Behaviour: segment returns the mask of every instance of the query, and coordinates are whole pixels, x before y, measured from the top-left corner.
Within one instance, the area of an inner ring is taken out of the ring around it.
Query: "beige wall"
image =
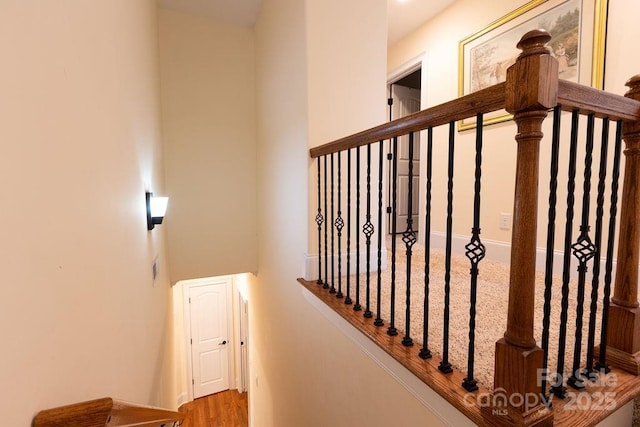
[[[608,36],[606,60],[605,90],[623,95],[627,88],[623,85],[630,77],[640,73],[640,56],[631,54],[634,50],[633,40],[637,40],[640,35],[640,27],[633,19],[640,11],[640,4],[632,0],[609,0],[609,23],[607,31]]]
[[[305,202],[313,185],[306,177],[316,171],[308,156],[308,148],[384,119],[385,103],[385,25],[386,3],[381,0],[359,0],[346,3],[338,0],[310,0],[303,3],[295,0],[266,0],[256,28],[257,98],[258,122],[258,181],[259,275],[250,286],[251,326],[250,356],[251,372],[250,406],[252,423],[261,427],[285,426],[408,425],[422,419],[425,425],[439,425],[433,415],[305,300],[295,279],[302,274],[302,255],[307,248],[309,215]],[[343,113],[350,110],[362,112],[355,119],[344,120]],[[362,10],[368,10],[364,20]]]
[[[307,1],[304,6],[292,0],[266,0],[256,31],[257,68],[259,220],[259,276],[251,286],[251,418],[262,426],[314,425],[406,425],[421,419],[427,425],[439,423],[430,413],[302,299],[293,278],[301,274],[300,255],[306,249],[313,252],[315,245],[310,219],[315,207],[315,166],[307,157],[307,148],[373,125],[384,120],[384,93],[376,93],[384,84],[384,76],[378,75],[383,48],[375,49],[384,7],[367,3],[367,17],[356,11],[357,1],[345,9],[344,3]],[[457,98],[457,52],[459,40],[525,2],[498,2],[461,0],[389,51],[387,70],[391,71],[426,51],[426,91],[427,107]],[[485,142],[483,187],[488,195],[484,200],[483,237],[501,241],[509,241],[509,232],[499,231],[496,213],[512,211],[513,189],[505,184],[515,173],[510,160],[515,158],[515,144],[506,145],[503,141],[512,141],[514,131],[510,123],[491,127]],[[622,54],[631,50],[630,42],[624,42],[622,35],[640,30],[631,21],[633,14],[626,14],[622,0],[611,0],[610,16],[612,22],[622,22],[624,26],[611,25],[607,69],[607,89],[623,94],[622,83],[638,69],[637,60],[623,61]],[[458,220],[455,224],[457,234],[469,234],[471,219],[470,201],[473,188],[473,154],[470,150],[456,158],[456,188]],[[473,143],[473,136],[458,133],[458,154]],[[446,171],[446,151],[440,150],[435,157],[439,173]],[[374,49],[365,56],[354,50],[351,41]],[[384,407],[394,407],[394,419],[390,421]],[[434,189],[434,197],[444,197],[446,188]],[[305,210],[292,200],[308,200]],[[445,230],[443,214],[435,229]],[[351,28],[343,28],[343,20],[350,20]],[[374,99],[382,96],[382,110]],[[347,123],[341,119],[348,113],[351,120]],[[358,39],[363,33],[369,41]]]
[[[5,65],[0,69],[1,117],[0,193],[4,204],[0,211],[3,296],[0,300],[0,333],[3,345],[0,373],[3,395],[0,405],[5,425],[26,426],[37,411],[53,406],[107,396],[148,404],[174,405],[175,395],[171,356],[169,287],[162,225],[150,233],[146,229],[144,190],[163,191],[159,111],[156,10],[153,0],[53,1],[10,0],[0,3],[0,47]],[[160,261],[160,275],[153,284],[152,264],[156,255]]]
[[[259,423],[264,426],[304,425],[301,405],[297,395],[301,390],[298,359],[301,346],[297,343],[301,303],[293,279],[300,274],[300,264],[306,243],[306,143],[308,123],[307,116],[305,18],[304,2],[293,0],[265,0],[256,27],[256,97],[258,148],[258,186],[259,274],[249,288],[250,310],[250,336],[249,353],[250,373],[249,406],[252,425]]]
[[[426,56],[423,71],[423,99],[427,103],[422,108],[431,107],[458,97],[458,42],[462,39],[516,8],[527,1],[505,2],[459,0],[426,24],[390,48],[388,56],[388,71],[395,70],[422,53]],[[482,238],[508,242],[511,232],[498,229],[500,212],[511,213],[513,206],[513,187],[504,187],[515,175],[515,143],[504,143],[513,140],[514,128],[511,124],[500,124],[486,130],[489,137],[484,138],[482,189],[484,195],[481,220]],[[454,196],[454,234],[469,235],[473,221],[474,152],[474,132],[456,133]],[[433,214],[432,231],[444,232],[446,228],[447,152],[448,127],[440,127],[434,133],[434,180],[432,192]],[[424,203],[420,203],[419,230],[424,230]],[[426,160],[421,165],[421,183],[426,182]],[[426,159],[425,144],[422,144],[422,158]],[[424,194],[421,187],[421,201]]]
[[[426,59],[423,77],[426,104],[424,109],[458,97],[458,42],[515,9],[527,1],[505,2],[460,0],[389,49],[387,69],[391,72],[424,52]],[[510,231],[499,230],[499,218],[501,212],[512,213],[516,145],[512,142],[515,132],[515,124],[508,122],[485,128],[482,185],[483,194],[481,223],[482,238],[504,242],[510,242]],[[640,31],[630,18],[640,10],[640,4],[627,0],[609,0],[609,20],[607,50],[605,90],[624,95],[624,81],[640,71],[640,60],[630,54],[635,33]],[[456,150],[454,192],[454,234],[470,236],[473,208],[474,136],[472,132],[456,133]],[[446,129],[437,129],[434,152],[433,222],[432,231],[445,231],[446,172],[447,140]],[[538,230],[538,247],[546,245],[546,225],[550,155],[550,138],[546,138],[541,147],[541,171]],[[558,194],[558,234],[563,227],[566,195],[567,153],[561,152]],[[595,154],[592,187],[592,213],[595,212],[595,190],[599,157]],[[576,209],[580,207],[581,200],[582,176],[577,178]],[[420,229],[424,229],[424,207],[421,203]],[[426,162],[421,162],[421,177],[426,177]],[[546,122],[545,134],[551,136],[550,119]],[[583,164],[583,150],[578,153],[579,165]],[[562,250],[562,240],[557,238],[556,249]],[[568,138],[568,125],[562,130]],[[578,227],[574,220],[574,231]]]
[[[358,18],[349,13],[337,13],[332,3],[309,2],[307,6],[307,34],[308,50],[319,53],[308,56],[308,69],[309,147],[319,146],[385,122],[386,108],[385,69],[358,65],[387,54],[382,46],[386,43],[386,31],[372,31],[381,22],[386,22],[386,16],[373,13],[360,14]],[[310,162],[308,178],[310,195],[307,207],[314,218],[317,211],[317,160],[313,158]],[[343,233],[346,239],[347,197],[347,153],[341,153],[341,215],[345,222]],[[318,244],[317,227],[309,227],[308,252],[312,256],[307,274],[316,279]],[[379,174],[379,144],[373,144],[371,150],[371,161],[370,170],[372,194],[377,195]],[[377,256],[378,210],[377,197],[372,197],[371,221],[375,229],[371,252],[372,259]],[[334,220],[338,210],[338,154],[333,155],[334,170]],[[352,150],[352,215],[355,219],[356,171],[355,167],[356,151]],[[366,169],[363,165],[361,169],[362,212],[365,216]],[[331,223],[331,196],[328,196],[328,210],[324,210],[324,198],[320,201],[326,225]],[[328,182],[331,186],[331,156],[326,156]],[[358,20],[361,31],[352,31],[354,18]],[[367,152],[366,147],[361,147],[362,165],[366,160]],[[366,253],[364,236],[360,235],[362,254]],[[325,158],[321,158],[321,169],[323,178]],[[328,50],[332,50],[330,59],[325,55]],[[327,22],[331,22],[331,31],[327,31]],[[355,241],[350,253],[355,254]]]
[[[166,186],[170,201],[167,214],[167,225],[170,270],[172,283],[181,280],[253,271],[257,269],[255,101],[254,38],[252,29],[220,24],[206,18],[159,8],[159,29],[163,137],[165,145]]]

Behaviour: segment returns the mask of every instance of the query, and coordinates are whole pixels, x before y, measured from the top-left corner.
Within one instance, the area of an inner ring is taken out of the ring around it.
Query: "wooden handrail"
[[[314,148],[310,149],[310,156],[314,158],[391,138],[397,136],[405,135],[411,132],[422,130],[432,126],[436,126],[474,116],[479,112],[486,113],[502,109],[505,104],[505,83],[501,83],[451,101],[418,112],[407,116]]]
[[[41,411],[34,417],[33,427],[90,427],[117,426],[124,427],[129,426],[168,427],[176,425],[184,420],[184,414],[160,408],[130,403],[107,397],[90,401],[73,404]]]
[[[640,120],[640,101],[635,100],[624,96],[613,94],[576,83],[564,80],[559,80],[558,95],[558,104],[566,111],[579,110],[581,114],[587,114],[594,113],[598,117],[608,117],[612,120],[616,120],[621,119],[627,121],[635,121]]]
[[[505,108],[505,83],[500,83],[495,85],[442,104],[421,111],[311,149],[310,154],[311,158],[315,158],[325,155],[399,136],[475,116],[478,112],[487,113]],[[558,103],[564,111],[572,111],[578,109],[581,114],[595,113],[596,117],[608,117],[612,120],[640,121],[640,101],[607,92],[566,80],[559,80],[558,89]]]

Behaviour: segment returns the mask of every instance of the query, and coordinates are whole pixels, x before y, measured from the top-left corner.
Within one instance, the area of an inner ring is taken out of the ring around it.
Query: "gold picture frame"
[[[459,42],[459,64],[458,95],[463,96],[505,80],[506,70],[515,60],[520,51],[515,47],[522,35],[533,29],[544,28],[551,33],[552,38],[549,44],[553,55],[559,59],[560,78],[574,81],[602,89],[604,78],[604,63],[608,0],[532,0]],[[484,125],[493,124],[509,120],[513,117],[504,110],[485,115]],[[458,131],[476,128],[475,117],[458,121]]]

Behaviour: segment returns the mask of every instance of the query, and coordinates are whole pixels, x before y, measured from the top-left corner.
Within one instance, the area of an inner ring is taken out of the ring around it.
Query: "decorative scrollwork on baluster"
[[[592,158],[594,143],[594,127],[595,115],[591,113],[588,117],[587,128],[587,139],[585,151],[583,192],[582,209],[582,219],[580,227],[580,234],[576,242],[571,246],[573,254],[579,262],[578,270],[579,274],[578,281],[578,290],[576,310],[576,329],[574,347],[574,354],[572,372],[572,376],[568,379],[567,383],[575,389],[581,390],[585,388],[584,382],[587,372],[581,368],[581,351],[582,347],[584,300],[585,295],[586,275],[588,268],[587,263],[596,255],[596,248],[589,235],[590,228],[589,222]]]
[[[579,264],[578,269],[587,268],[586,263],[594,257],[596,251],[596,247],[592,242],[588,234],[590,228],[589,226],[585,227],[581,226],[580,229],[581,233],[577,241],[571,246],[573,255],[578,259]]]
[[[486,249],[484,245],[481,241],[479,237],[480,229],[476,228],[472,228],[472,234],[471,241],[465,245],[465,256],[470,260],[471,264],[471,271],[477,271],[478,263],[484,258],[486,254]]]
[[[476,145],[475,168],[474,205],[472,235],[470,241],[465,247],[465,254],[471,263],[469,324],[469,338],[467,375],[464,379],[462,385],[467,391],[472,392],[478,390],[477,382],[474,377],[475,341],[475,327],[477,292],[477,284],[479,271],[478,266],[479,262],[485,257],[486,251],[484,244],[480,241],[480,216],[481,194],[481,176],[483,133],[483,113],[478,113],[476,117]]]
[[[410,251],[413,245],[416,243],[417,239],[416,232],[411,229],[407,229],[404,233],[403,231],[402,239],[406,246],[407,251]]]
[[[411,271],[412,249],[417,240],[417,236],[413,228],[413,174],[414,146],[414,132],[409,134],[408,149],[408,161],[407,216],[407,228],[403,233],[402,238],[406,248],[406,298],[405,321],[405,334],[401,343],[405,346],[414,346],[413,340],[410,336],[411,315],[410,311],[411,305]]]

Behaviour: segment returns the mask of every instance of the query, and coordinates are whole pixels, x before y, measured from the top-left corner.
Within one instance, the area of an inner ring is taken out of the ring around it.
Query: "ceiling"
[[[158,0],[159,5],[166,8],[209,17],[225,23],[250,27],[255,24],[262,4],[262,0]],[[392,45],[417,28],[426,21],[455,1],[456,0],[387,0],[388,8],[388,45]]]
[[[176,10],[193,14],[206,16],[225,23],[247,27],[252,27],[256,21],[262,4],[262,0],[157,0],[159,5],[168,9]]]
[[[388,10],[388,46],[391,46],[416,29],[448,6],[457,0],[387,0]]]

